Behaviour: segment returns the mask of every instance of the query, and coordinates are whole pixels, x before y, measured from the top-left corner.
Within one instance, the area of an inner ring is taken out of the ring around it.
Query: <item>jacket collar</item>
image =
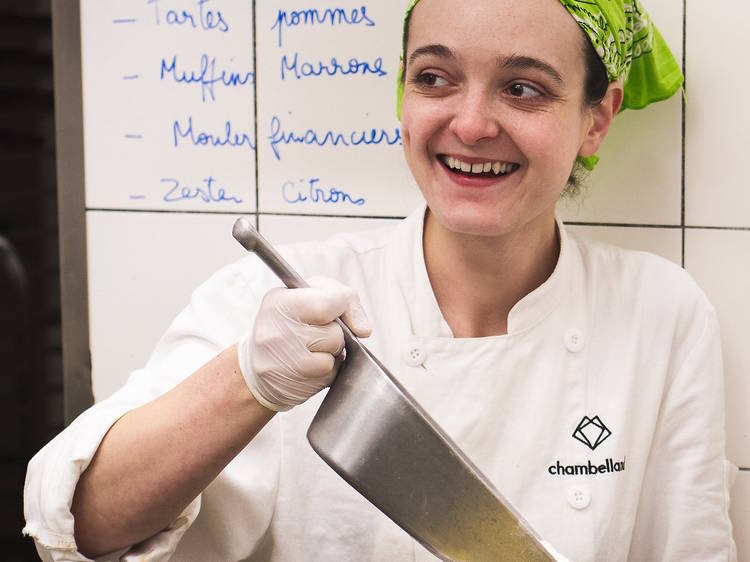
[[[420,337],[453,338],[452,333],[440,310],[426,271],[423,248],[423,236],[426,205],[422,204],[400,224],[391,243],[391,261],[410,321],[411,335]],[[575,259],[575,242],[567,233],[563,223],[558,216],[556,220],[561,246],[557,264],[551,276],[542,284],[515,304],[509,313],[508,324],[508,334],[513,335],[531,328],[549,315],[571,290],[571,277]]]

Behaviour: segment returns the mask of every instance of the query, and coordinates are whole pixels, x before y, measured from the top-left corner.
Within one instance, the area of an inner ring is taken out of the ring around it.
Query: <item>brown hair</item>
[[[582,50],[584,57],[585,72],[584,85],[584,106],[593,107],[601,103],[608,89],[609,81],[606,68],[593,46],[585,32],[581,28],[582,40]],[[577,196],[583,187],[585,178],[588,172],[577,159],[571,171],[565,188],[562,193],[562,197],[569,198]]]

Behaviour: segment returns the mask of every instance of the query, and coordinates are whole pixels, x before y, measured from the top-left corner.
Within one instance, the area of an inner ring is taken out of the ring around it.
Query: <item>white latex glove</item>
[[[238,343],[238,358],[241,371],[256,400],[265,407],[275,411],[285,411],[303,402],[330,384],[334,379],[344,351],[344,341],[342,328],[333,321],[340,316],[358,337],[370,336],[371,327],[355,291],[333,279],[318,277],[309,280],[310,288],[298,289],[275,288],[269,291],[263,299],[253,329]]]

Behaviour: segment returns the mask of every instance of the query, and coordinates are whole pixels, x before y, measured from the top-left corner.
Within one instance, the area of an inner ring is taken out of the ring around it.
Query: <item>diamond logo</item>
[[[592,418],[584,416],[576,428],[572,436],[577,440],[594,450],[611,435],[611,431],[607,428],[597,415]]]

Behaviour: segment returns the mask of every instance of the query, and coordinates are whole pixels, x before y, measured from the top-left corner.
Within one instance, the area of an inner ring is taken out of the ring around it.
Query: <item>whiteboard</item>
[[[403,216],[419,199],[403,159],[399,124],[394,113],[403,1],[366,4],[344,1],[335,5],[322,1],[253,2],[233,0],[81,0],[81,31],[86,205],[88,209],[317,214],[372,216]]]
[[[396,87],[404,2],[346,3],[345,16],[332,15],[332,4],[320,2],[318,12],[305,11],[314,3],[299,1],[258,2],[257,9],[258,82],[258,161],[262,174],[260,196],[261,210],[273,212],[325,212],[361,215],[399,215],[414,204],[416,190],[409,189],[411,180],[403,157],[399,122],[396,118]]]
[[[109,395],[122,386],[133,369],[144,366],[155,344],[177,314],[189,301],[192,290],[223,265],[241,257],[245,251],[231,239],[231,229],[236,216],[220,213],[204,214],[158,213],[154,212],[88,211],[87,216],[89,273],[89,342],[92,354],[92,390],[97,401]]]

